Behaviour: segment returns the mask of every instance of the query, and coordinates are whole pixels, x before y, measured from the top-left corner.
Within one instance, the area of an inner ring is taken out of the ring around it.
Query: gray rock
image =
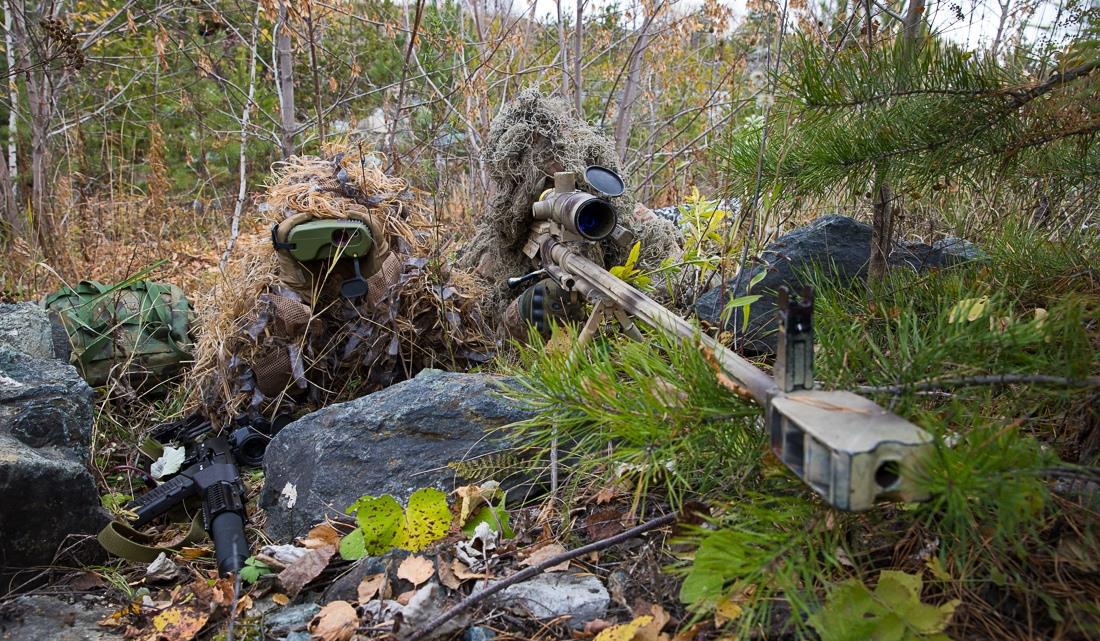
[[[26,302],[14,304],[0,304],[0,343],[31,356],[39,358],[53,358],[55,354],[52,327],[45,311],[35,303]]]
[[[389,494],[402,501],[418,488],[431,486],[450,492],[457,480],[446,464],[499,449],[500,445],[490,433],[494,428],[529,417],[527,413],[497,394],[499,379],[479,374],[463,374],[426,370],[416,377],[370,395],[314,412],[284,427],[268,446],[264,461],[265,479],[260,501],[267,514],[266,531],[274,539],[284,541],[303,534],[327,516],[340,516],[359,496]]]
[[[951,236],[933,242],[932,247],[944,257],[944,264],[951,264],[955,262],[983,261],[988,259],[988,254],[978,246],[966,240]]]
[[[730,298],[759,293],[762,297],[750,306],[747,332],[740,333],[743,318],[741,310],[734,310],[726,327],[737,329],[742,341],[739,347],[749,353],[770,354],[775,352],[778,321],[775,292],[784,285],[800,293],[805,274],[814,269],[823,270],[843,282],[857,282],[866,279],[872,232],[871,226],[842,215],[828,215],[820,218],[775,240],[764,249],[761,261],[727,282],[724,297],[719,286],[702,294],[696,302],[695,309],[698,318],[719,326],[722,312]],[[919,271],[930,268],[940,268],[961,262],[984,257],[984,252],[967,241],[949,237],[930,245],[918,243],[899,243],[892,252],[890,263],[896,267],[905,266]],[[749,292],[748,285],[761,271],[767,274]]]
[[[290,605],[264,617],[263,624],[269,634],[273,636],[284,636],[297,631],[305,631],[310,621],[321,609],[320,605],[313,603],[304,603],[295,605]]]
[[[0,574],[51,562],[70,536],[94,534],[106,523],[107,514],[101,509],[96,485],[85,464],[90,445],[92,413],[92,391],[72,366],[52,359],[33,357],[0,345],[0,497],[0,519],[4,533],[0,540]],[[89,544],[73,551],[97,553],[97,547]]]
[[[71,604],[56,597],[37,595],[19,597],[0,606],[0,639],[16,641],[122,641],[124,637],[121,630],[117,631],[99,626],[97,622],[110,614],[115,609],[104,605],[91,605],[86,602]]]
[[[608,592],[599,579],[591,575],[579,575],[567,573],[546,573],[507,588],[487,599],[497,607],[506,608],[522,615],[545,619],[551,619],[564,616],[570,617],[568,623],[573,628],[583,628],[588,621],[605,617],[610,600]]]
[[[93,392],[73,366],[53,359],[31,356],[0,345],[0,434],[8,435],[32,448],[53,447],[60,452],[83,460],[88,457],[91,437]]]

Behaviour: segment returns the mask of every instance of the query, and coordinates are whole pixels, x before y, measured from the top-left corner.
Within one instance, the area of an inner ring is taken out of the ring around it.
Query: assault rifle
[[[240,477],[239,466],[256,466],[261,465],[268,441],[289,419],[281,415],[273,424],[261,419],[238,418],[234,421],[227,436],[206,436],[211,430],[211,423],[198,414],[155,427],[151,438],[162,446],[174,442],[186,444],[187,454],[179,472],[153,489],[129,502],[125,507],[137,517],[126,524],[111,522],[97,537],[103,547],[114,554],[133,560],[149,561],[162,550],[149,545],[149,538],[135,530],[193,498],[201,500],[202,526],[213,542],[219,573],[223,575],[240,572],[250,551],[245,537],[245,489]],[[201,536],[196,515],[188,540]]]
[[[606,317],[615,318],[630,337],[641,338],[633,319],[710,350],[722,371],[738,384],[740,394],[762,406],[773,452],[786,466],[834,507],[852,511],[868,510],[880,499],[922,500],[928,497],[913,480],[913,471],[932,449],[931,436],[922,429],[865,398],[851,392],[814,390],[813,353],[812,293],[807,287],[800,300],[794,300],[785,289],[779,291],[780,338],[772,377],[641,292],[582,255],[585,244],[610,238],[623,247],[633,243],[632,234],[618,223],[615,210],[607,198],[623,194],[624,182],[613,172],[601,167],[589,167],[584,178],[600,195],[576,190],[576,176],[570,172],[555,173],[553,190],[547,191],[532,207],[534,222],[523,251],[539,268],[533,273],[508,280],[514,288],[549,277],[569,296],[581,296],[594,304],[591,314],[577,337],[578,348],[590,340]]]

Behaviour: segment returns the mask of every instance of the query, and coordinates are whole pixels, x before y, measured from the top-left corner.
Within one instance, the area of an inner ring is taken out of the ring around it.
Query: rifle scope
[[[575,189],[575,175],[569,172],[560,172],[555,175],[555,188],[545,193],[540,200],[533,205],[532,212],[535,220],[547,220],[559,226],[576,240],[600,241],[610,235],[617,226],[617,216],[611,203],[604,199]]]

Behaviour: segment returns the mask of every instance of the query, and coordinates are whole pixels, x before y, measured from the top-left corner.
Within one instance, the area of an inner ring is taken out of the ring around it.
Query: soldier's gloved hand
[[[528,327],[532,325],[543,338],[550,338],[551,319],[560,324],[569,321],[583,321],[583,305],[579,297],[562,290],[556,281],[550,278],[546,278],[528,288],[508,306],[504,318],[504,326],[509,336],[518,340],[525,340],[528,335]]]

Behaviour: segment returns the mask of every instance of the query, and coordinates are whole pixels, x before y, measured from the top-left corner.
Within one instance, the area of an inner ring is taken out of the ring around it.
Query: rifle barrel
[[[577,279],[577,286],[582,290],[586,287],[649,325],[671,333],[685,340],[698,340],[711,350],[723,371],[743,387],[759,405],[767,407],[768,399],[779,391],[774,379],[744,358],[736,354],[711,337],[701,333],[690,323],[613,275],[566,244],[552,239],[546,239],[543,251],[548,250],[552,261]],[[586,297],[592,294],[588,291],[581,291]]]

